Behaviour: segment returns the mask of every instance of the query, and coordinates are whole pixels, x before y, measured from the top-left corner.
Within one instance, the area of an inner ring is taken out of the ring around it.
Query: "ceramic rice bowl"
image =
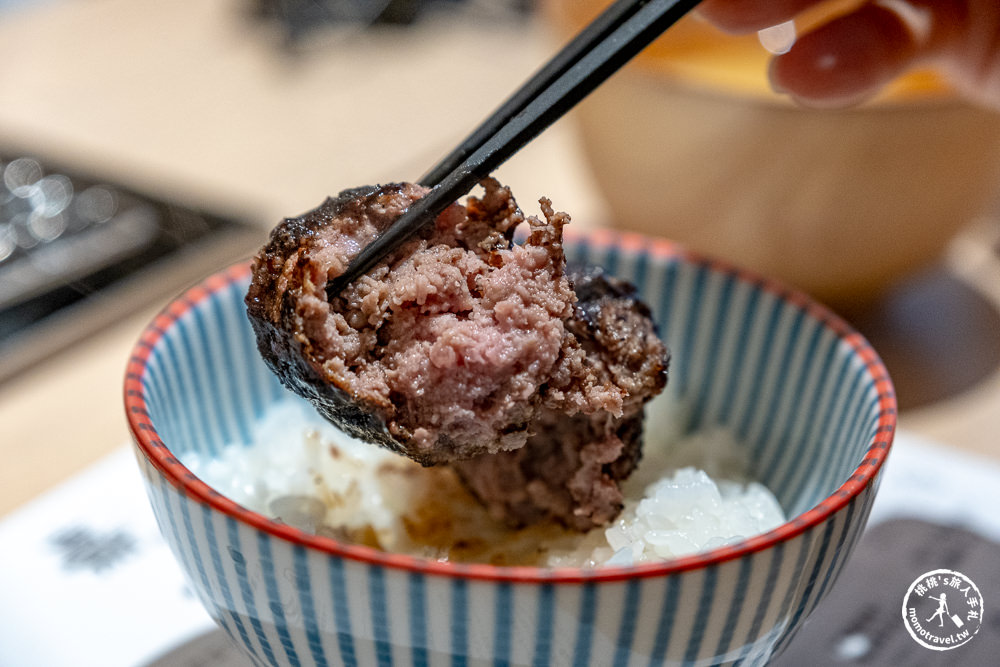
[[[215,454],[224,443],[250,441],[251,426],[285,391],[260,361],[242,302],[250,274],[245,263],[215,275],[171,303],[144,332],[127,367],[125,404],[139,464],[159,527],[209,614],[256,665],[382,665],[509,664],[558,665],[763,664],[782,650],[835,582],[864,528],[895,429],[895,395],[884,367],[867,342],[833,314],[801,295],[734,268],[688,254],[666,241],[601,233],[566,243],[569,256],[592,260],[638,285],[672,351],[670,390],[689,406],[689,430],[717,424],[729,426],[749,450],[755,476],[774,492],[790,520],[771,532],[701,554],[660,563],[593,569],[553,569],[453,564],[388,553],[308,534],[239,506],[196,478],[184,465],[186,454]]]

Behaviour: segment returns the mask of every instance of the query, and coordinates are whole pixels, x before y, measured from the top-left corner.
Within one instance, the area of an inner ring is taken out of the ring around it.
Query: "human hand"
[[[996,0],[869,0],[851,11],[798,36],[789,51],[773,59],[770,71],[772,86],[808,106],[841,107],[859,103],[875,95],[885,84],[914,66],[930,65],[943,72],[959,91],[972,100],[1000,110],[1000,2]],[[822,0],[705,0],[698,6],[701,15],[725,31],[736,33],[753,32],[788,21],[811,7],[821,4]]]

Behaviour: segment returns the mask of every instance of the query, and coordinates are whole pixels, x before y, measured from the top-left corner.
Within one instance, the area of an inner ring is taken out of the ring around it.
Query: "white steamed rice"
[[[718,428],[681,437],[674,425],[684,423],[676,404],[664,395],[650,405],[644,458],[637,472],[625,483],[626,507],[613,525],[582,535],[549,524],[514,531],[492,520],[447,468],[427,468],[375,446],[352,439],[324,420],[307,403],[291,397],[272,406],[257,426],[251,446],[229,445],[215,457],[186,455],[183,462],[204,481],[243,506],[308,531],[370,545],[385,550],[444,560],[559,566],[623,565],[682,556],[731,543],[770,530],[785,521],[784,513],[769,489],[747,477],[748,464],[730,433]]]

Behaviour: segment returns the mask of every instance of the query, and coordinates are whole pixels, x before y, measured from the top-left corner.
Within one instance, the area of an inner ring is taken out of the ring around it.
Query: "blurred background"
[[[126,439],[117,396],[127,351],[150,316],[181,287],[254,250],[282,217],[303,212],[342,189],[366,183],[417,179],[605,4],[593,0],[0,0],[0,444],[23,443],[23,469],[3,472],[1,514]],[[914,72],[863,109],[819,113],[795,107],[771,93],[765,82],[766,59],[793,41],[796,27],[785,26],[739,39],[724,36],[690,17],[498,171],[529,213],[543,194],[572,215],[576,232],[611,227],[662,236],[805,290],[851,320],[872,340],[893,374],[908,423],[964,448],[1000,455],[991,435],[1000,399],[1000,221],[1000,115],[958,101],[934,72]],[[799,26],[856,3],[834,0]]]
[[[86,468],[91,490],[110,483],[88,466],[127,442],[120,395],[126,358],[143,328],[170,297],[207,274],[252,253],[279,219],[310,209],[341,189],[367,183],[417,179],[605,4],[597,0],[0,0],[0,519]],[[613,228],[662,236],[805,290],[843,314],[867,336],[888,365],[899,393],[902,428],[950,451],[1000,457],[1000,114],[965,105],[934,72],[914,72],[860,110],[818,113],[797,108],[769,92],[765,61],[795,38],[793,25],[735,40],[690,17],[499,170],[527,213],[535,213],[541,195],[572,215],[574,232]],[[72,488],[50,498],[51,515],[74,503]],[[833,0],[798,27],[857,2]],[[110,558],[87,541],[82,558]]]

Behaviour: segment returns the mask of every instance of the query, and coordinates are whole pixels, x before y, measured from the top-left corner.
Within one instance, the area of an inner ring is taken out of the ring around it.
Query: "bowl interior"
[[[884,412],[891,407],[891,390],[880,363],[865,341],[835,316],[801,296],[731,268],[684,254],[673,245],[630,236],[595,237],[567,242],[567,257],[601,264],[611,272],[636,284],[643,299],[649,304],[672,353],[668,392],[684,405],[684,432],[712,425],[728,426],[747,449],[754,476],[774,492],[789,518],[807,511],[829,496],[856,473],[873,444]],[[259,358],[243,302],[249,275],[245,266],[214,277],[172,305],[148,356],[143,381],[146,409],[160,439],[182,463],[189,451],[210,457],[228,443],[251,444],[253,423],[286,391]]]

